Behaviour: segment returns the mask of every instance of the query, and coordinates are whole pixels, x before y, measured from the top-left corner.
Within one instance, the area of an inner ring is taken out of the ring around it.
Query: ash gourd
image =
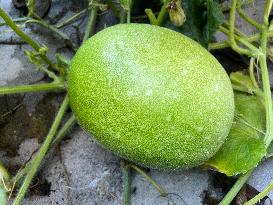
[[[231,84],[228,76],[218,61],[206,50],[197,43],[184,35],[168,29],[156,26],[143,24],[121,24],[104,29],[89,39],[80,47],[72,61],[69,74],[68,90],[71,106],[78,120],[79,124],[101,144],[123,158],[146,167],[161,169],[173,169],[188,168],[199,165],[214,155],[224,142],[229,132],[234,116],[234,98]]]

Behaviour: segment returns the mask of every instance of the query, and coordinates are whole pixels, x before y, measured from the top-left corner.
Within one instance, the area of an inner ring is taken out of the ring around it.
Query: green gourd
[[[71,107],[80,125],[101,144],[123,158],[146,167],[161,169],[173,169],[188,168],[199,165],[214,155],[224,142],[229,132],[234,116],[234,97],[232,87],[228,76],[218,61],[205,49],[189,38],[177,32],[161,27],[145,24],[121,24],[104,29],[89,39],[79,48],[72,61],[69,73],[68,84],[68,91]]]

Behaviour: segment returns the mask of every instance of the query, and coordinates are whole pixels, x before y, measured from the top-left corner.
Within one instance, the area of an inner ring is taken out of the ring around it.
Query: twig
[[[84,43],[89,37],[91,33],[92,35],[94,28],[97,15],[97,7],[95,6],[91,8],[90,11],[90,15],[88,21],[86,30],[84,34],[83,41]]]
[[[53,141],[50,146],[50,149],[52,149],[56,147],[63,139],[64,137],[75,124],[76,122],[75,115],[72,115],[58,132],[56,135],[55,139]],[[11,182],[15,184],[23,178],[30,168],[31,162],[33,161],[29,161],[25,166],[25,167],[18,172],[15,177],[12,178]]]
[[[237,41],[241,43],[245,46],[249,48],[251,50],[244,49],[242,49],[246,51],[246,53],[242,52],[244,53],[240,53],[238,54],[243,54],[251,56],[258,57],[260,55],[262,55],[261,51],[253,45],[247,41],[245,39],[238,36],[233,33],[234,37],[233,38],[237,40]],[[221,26],[220,27],[220,31],[221,31],[227,35],[230,36],[230,31],[225,28]],[[240,52],[240,50],[236,50],[236,52]],[[237,44],[236,42],[236,45],[238,48]],[[232,44],[231,42],[230,45]],[[240,46],[239,48],[241,49]],[[234,50],[234,47],[233,48]]]
[[[220,205],[229,205],[234,198],[241,189],[242,187],[251,175],[254,170],[255,169],[252,169],[250,170],[246,173],[240,176],[236,182],[233,186],[225,196],[223,200],[218,204]]]
[[[166,0],[164,4],[162,5],[161,9],[157,18],[156,19],[155,15],[151,9],[145,9],[145,13],[146,13],[149,19],[151,24],[160,26],[163,22],[164,18],[166,14],[166,9],[168,8],[166,8],[169,3],[172,0]]]
[[[235,14],[237,2],[237,0],[233,0],[231,6],[230,16],[229,25],[230,25],[229,30],[229,36],[230,44],[233,50],[235,50],[237,53],[246,55],[250,56],[253,54],[247,49],[245,49],[238,46],[235,40],[234,30],[235,24]]]
[[[239,0],[237,6],[237,11],[238,13],[241,17],[242,18],[251,25],[258,29],[259,31],[262,27],[261,24],[260,24],[253,19],[246,15],[243,11],[241,7],[241,3],[240,3],[241,1]]]
[[[272,102],[270,86],[268,71],[266,55],[267,55],[267,36],[268,28],[269,24],[268,19],[269,14],[272,7],[273,0],[267,0],[264,12],[264,22],[262,27],[261,44],[261,48],[263,53],[264,54],[260,56],[260,63],[262,74],[262,79],[264,95],[266,114],[266,132],[265,139],[266,147],[268,147],[273,139],[273,117]]]
[[[224,49],[222,48],[230,47],[230,45],[229,41],[222,41],[224,42],[213,43],[209,44],[209,50]],[[257,41],[261,38],[261,34],[259,33],[257,34],[251,35],[246,37],[242,37],[241,39],[249,43],[251,43]],[[268,31],[267,36],[269,37],[273,37],[273,30],[269,30],[271,31]]]
[[[122,166],[122,170],[123,176],[122,180],[123,186],[123,205],[131,205],[131,170],[130,165],[125,162],[120,166]]]
[[[148,181],[159,191],[160,195],[160,196],[164,197],[168,195],[157,183],[142,170],[140,168],[133,164],[130,164],[131,169],[132,168],[139,173]]]
[[[150,22],[150,24],[155,25],[157,25],[158,21],[157,23],[157,19],[154,14],[152,10],[150,9],[145,9],[145,13],[146,13],[148,18]]]
[[[161,9],[157,18],[157,24],[159,27],[162,23],[166,14],[166,12],[167,8],[166,8],[169,3],[171,0],[166,0],[162,7],[161,8]]]
[[[58,29],[54,26],[53,25],[49,25],[49,24],[42,20],[31,19],[25,22],[26,24],[29,23],[34,23],[46,28],[54,32],[55,33],[68,43],[68,44],[75,52],[77,49],[76,45],[70,40],[70,39],[67,35]]]
[[[46,154],[52,141],[59,126],[61,122],[63,116],[68,106],[69,102],[68,96],[66,96],[60,108],[54,121],[46,138],[38,153],[35,157],[30,166],[29,171],[26,176],[24,181],[13,203],[13,205],[20,205],[21,202],[24,197],[29,186],[39,167],[41,162]]]
[[[266,115],[266,130],[265,139],[266,149],[269,146],[273,138],[273,122],[272,103],[270,86],[269,81],[268,71],[266,59],[267,47],[267,42],[268,24],[269,26],[268,18],[272,5],[273,0],[267,0],[266,3],[264,11],[264,15],[262,28],[261,41],[261,49],[262,55],[259,56],[260,63],[262,74],[262,79],[264,96]],[[253,168],[245,174],[239,177],[239,178],[231,189],[221,202],[220,205],[226,205],[230,204],[241,188],[245,183],[254,170],[254,168]],[[237,0],[233,0],[233,6],[234,8],[234,3]]]
[[[72,114],[72,115],[63,126],[58,132],[55,138],[50,146],[52,148],[56,147],[56,145],[58,145],[63,139],[66,135],[72,128],[76,123],[76,119],[74,114]]]
[[[78,18],[82,16],[88,9],[89,8],[85,9],[77,13],[71,17],[60,23],[56,25],[54,26],[59,29],[74,21]]]
[[[253,198],[242,205],[253,205],[255,204],[265,197],[266,197],[269,192],[272,191],[273,187],[273,181],[271,181],[271,183],[261,192]]]
[[[250,60],[249,71],[251,81],[254,86],[254,87],[259,88],[258,84],[255,77],[254,70],[254,64],[255,58],[251,58]]]
[[[9,27],[13,29],[14,32],[18,35],[31,46],[34,50],[39,51],[40,47],[40,45],[33,40],[20,29],[12,20],[4,11],[1,7],[0,9],[0,17],[2,17],[5,22]],[[41,55],[41,58],[54,69],[60,72],[59,69],[56,64],[55,64],[45,55]]]
[[[11,20],[15,23],[19,23],[24,22],[30,19],[29,17],[24,17],[20,18],[13,19]],[[2,22],[1,21],[0,26],[6,25],[6,22]]]
[[[53,82],[51,83],[39,84],[29,85],[11,86],[1,86],[0,89],[0,97],[1,95],[10,94],[22,93],[31,92],[48,91],[57,90],[61,90],[65,89],[64,83],[62,82]]]

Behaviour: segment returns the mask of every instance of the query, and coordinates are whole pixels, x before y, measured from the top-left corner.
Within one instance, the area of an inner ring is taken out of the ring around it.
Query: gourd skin
[[[93,36],[82,45],[74,57],[71,64],[68,82],[68,91],[71,106],[80,124],[87,132],[92,134],[100,143],[118,155],[135,163],[152,168],[163,169],[169,169],[188,168],[199,165],[214,155],[223,143],[229,132],[234,117],[234,98],[231,84],[227,74],[217,60],[208,52],[196,42],[174,31],[161,27],[143,24],[121,24],[107,28]]]

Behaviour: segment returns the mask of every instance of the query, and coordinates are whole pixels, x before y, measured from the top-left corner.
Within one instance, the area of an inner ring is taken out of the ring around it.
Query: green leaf
[[[253,94],[257,89],[252,82],[249,76],[250,75],[247,75],[242,72],[238,71],[239,72],[234,72],[230,74],[230,79],[234,88],[238,91],[244,92],[249,94]]]
[[[204,32],[204,37],[206,45],[210,42],[212,38],[214,33],[218,30],[219,26],[224,22],[224,16],[222,12],[220,4],[212,0],[207,0],[207,24],[205,25]]]
[[[252,168],[257,166],[259,162],[266,154],[266,150],[264,142],[265,118],[265,113],[264,108],[262,104],[259,99],[255,96],[251,96],[243,94],[235,93],[235,106],[236,104],[235,120],[228,137],[224,144],[216,154],[208,161],[204,164],[211,166],[215,168],[220,172],[224,173],[229,176],[245,173]]]
[[[216,1],[210,0],[182,0],[182,6],[185,12],[186,16],[186,20],[184,24],[179,28],[172,26],[168,20],[165,24],[165,26],[172,29],[180,32],[199,42],[202,45],[207,48],[209,43],[212,39],[214,33],[218,30],[219,26],[224,22],[224,16],[221,10],[220,4]]]

